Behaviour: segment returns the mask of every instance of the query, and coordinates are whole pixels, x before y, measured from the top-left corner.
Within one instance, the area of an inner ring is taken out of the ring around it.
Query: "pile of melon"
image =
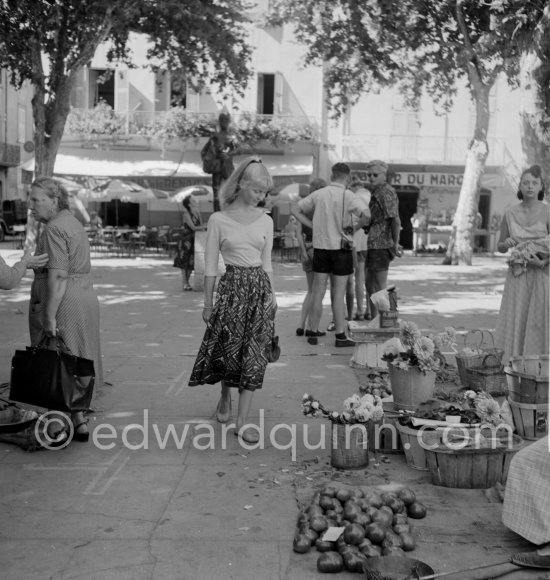
[[[382,492],[369,488],[338,488],[327,486],[314,496],[310,505],[299,513],[293,545],[294,552],[304,554],[315,548],[319,553],[317,567],[320,572],[329,573],[339,572],[345,569],[351,572],[363,572],[363,564],[369,558],[383,555],[404,556],[406,552],[415,550],[416,544],[410,519],[420,519],[426,516],[426,507],[416,499],[414,491],[406,487],[390,492]],[[345,529],[336,541],[326,541],[322,539],[326,531],[332,527]]]

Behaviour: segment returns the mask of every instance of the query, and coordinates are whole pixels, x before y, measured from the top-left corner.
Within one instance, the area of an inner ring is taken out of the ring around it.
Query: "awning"
[[[70,153],[62,150],[57,155],[55,164],[54,173],[60,175],[69,175],[123,177],[133,178],[140,177],[181,177],[188,178],[193,177],[205,179],[211,177],[202,171],[202,165],[199,151],[190,151],[184,152],[166,151],[163,156],[161,151],[144,151],[79,149],[77,154],[73,149]],[[313,157],[309,155],[262,155],[262,160],[274,177],[291,177],[300,176],[309,178],[313,170]],[[22,164],[22,168],[28,171],[34,171],[34,158]],[[246,156],[237,156],[234,161],[238,162]]]

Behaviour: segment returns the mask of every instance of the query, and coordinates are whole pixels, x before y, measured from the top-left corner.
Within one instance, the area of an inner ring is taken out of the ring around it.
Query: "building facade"
[[[102,46],[80,76],[71,97],[74,117],[82,116],[82,131],[73,130],[78,123],[68,123],[56,163],[55,173],[73,178],[115,177],[135,181],[141,185],[171,191],[190,185],[210,182],[210,177],[201,171],[200,151],[206,138],[197,136],[161,143],[149,134],[152,126],[176,107],[180,107],[191,123],[205,118],[216,119],[223,106],[231,112],[236,124],[244,119],[310,128],[310,137],[277,146],[265,139],[248,150],[260,154],[273,175],[278,189],[291,182],[308,182],[312,175],[328,178],[331,165],[337,161],[348,161],[359,176],[368,159],[381,158],[390,163],[391,179],[398,192],[402,213],[402,244],[408,248],[445,238],[458,200],[467,146],[473,134],[474,110],[466,87],[460,89],[451,112],[438,115],[429,99],[424,99],[420,112],[409,110],[395,90],[366,95],[341,119],[332,121],[324,103],[323,67],[304,67],[301,62],[305,50],[296,44],[290,27],[266,28],[258,24],[250,26],[250,41],[253,48],[251,80],[243,96],[218,94],[214,87],[198,95],[181,79],[167,71],[151,72],[146,56],[147,44],[143,37],[132,36],[131,43],[135,68],[120,67],[107,61],[107,46]],[[518,96],[501,80],[491,95],[490,153],[480,195],[480,242],[489,247],[488,235],[506,206],[513,201],[521,156],[519,132]],[[85,131],[89,118],[97,114],[97,104],[102,105],[108,131]],[[260,17],[267,8],[268,0],[258,0],[255,14]],[[24,167],[32,170],[32,162]]]
[[[4,234],[13,233],[13,227],[26,222],[26,200],[27,188],[23,180],[22,163],[33,157],[33,122],[31,101],[32,97],[32,91],[29,85],[25,84],[20,90],[15,89],[10,82],[9,73],[5,70],[0,70],[0,239],[4,239]]]
[[[386,160],[390,166],[390,180],[399,195],[402,226],[401,244],[408,248],[444,245],[449,236],[462,182],[467,147],[474,134],[475,111],[466,86],[459,88],[452,110],[446,113],[438,110],[428,98],[423,98],[419,112],[406,107],[397,91],[387,90],[365,96],[348,113],[338,129],[340,146],[337,156],[349,161],[360,178],[366,160],[377,158]],[[490,119],[488,136],[489,154],[480,190],[477,245],[487,250],[494,249],[496,231],[506,206],[514,202],[520,170],[521,148],[518,93],[510,89],[502,77],[495,85],[490,96]]]

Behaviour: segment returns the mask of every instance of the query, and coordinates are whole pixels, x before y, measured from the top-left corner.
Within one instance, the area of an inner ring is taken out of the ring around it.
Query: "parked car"
[[[22,200],[5,200],[1,203],[0,210],[0,241],[4,241],[5,235],[14,235],[16,232],[13,226],[25,226],[27,219],[27,202]]]

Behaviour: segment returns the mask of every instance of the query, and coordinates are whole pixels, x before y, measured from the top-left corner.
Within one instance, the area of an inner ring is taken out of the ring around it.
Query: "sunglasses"
[[[367,173],[367,177],[375,177],[375,178],[379,176],[381,174],[379,173]]]

